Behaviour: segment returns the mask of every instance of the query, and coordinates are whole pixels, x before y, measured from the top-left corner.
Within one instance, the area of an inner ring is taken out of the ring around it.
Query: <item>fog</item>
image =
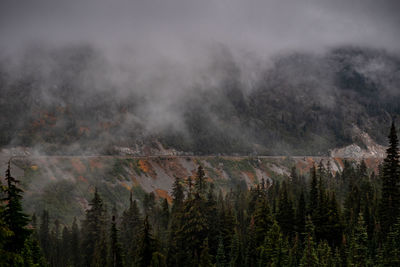
[[[133,0],[87,0],[53,1],[49,0],[23,1],[2,0],[0,4],[0,59],[5,78],[2,85],[15,84],[23,75],[33,77],[35,97],[46,103],[65,107],[72,101],[91,99],[89,106],[103,105],[104,99],[111,96],[121,101],[135,99],[135,109],[119,119],[123,125],[141,123],[142,130],[149,135],[171,128],[187,135],[185,109],[190,101],[204,101],[195,97],[207,90],[217,99],[221,96],[214,92],[226,88],[238,88],[245,94],[270,82],[272,76],[287,86],[292,95],[306,83],[311,84],[312,91],[320,105],[333,109],[337,103],[334,97],[334,67],[329,60],[320,61],[327,52],[338,47],[361,47],[367,49],[376,49],[395,54],[399,53],[400,33],[400,1],[346,0],[327,1],[309,0],[294,1],[280,0],[206,0],[202,1],[182,0]],[[397,65],[392,66],[378,58],[364,66],[357,65],[360,72],[385,84],[386,94],[397,94],[398,74]],[[228,124],[232,136],[242,135],[251,142],[252,134],[245,133],[235,120],[227,122],[210,107],[205,106],[203,110],[214,125]],[[279,57],[298,53],[308,55],[309,59],[293,68],[286,66],[279,68]],[[55,92],[67,92],[57,88],[64,86],[66,80],[70,88],[75,88],[80,96],[69,100]],[[110,120],[107,114],[96,113],[92,115]],[[272,68],[276,69],[268,74],[270,78],[265,78],[266,71]],[[25,120],[19,120],[20,128],[24,128]],[[57,121],[58,126],[63,127],[64,121]],[[302,64],[306,64],[307,71],[302,71]],[[87,101],[82,100],[81,106],[87,105]],[[128,131],[125,125],[122,132]]]

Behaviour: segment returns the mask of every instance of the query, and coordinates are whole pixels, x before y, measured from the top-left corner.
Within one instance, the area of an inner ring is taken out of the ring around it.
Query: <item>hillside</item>
[[[367,133],[376,144],[385,145],[387,129],[391,120],[400,114],[400,57],[381,50],[353,47],[336,47],[323,53],[315,54],[298,52],[282,54],[267,62],[248,59],[252,68],[246,67],[225,47],[214,48],[205,56],[207,64],[200,64],[189,74],[179,67],[168,63],[143,76],[138,66],[124,66],[117,68],[100,50],[88,45],[54,48],[32,47],[16,60],[1,56],[0,65],[0,146],[4,148],[19,146],[30,147],[44,154],[68,155],[87,154],[121,154],[150,155],[164,149],[166,154],[201,155],[329,155],[330,150],[355,144],[362,148],[353,129]]]
[[[156,199],[165,198],[170,201],[171,188],[175,177],[186,179],[190,176],[194,176],[198,165],[204,166],[206,177],[213,182],[217,190],[221,190],[226,193],[238,187],[249,188],[264,180],[269,183],[277,182],[290,175],[292,167],[296,167],[299,174],[308,177],[309,170],[313,165],[321,162],[325,167],[330,169],[333,176],[343,169],[345,159],[341,158],[315,157],[217,157],[209,156],[199,157],[181,156],[149,157],[77,156],[33,156],[29,157],[14,157],[12,167],[14,175],[20,179],[25,190],[24,199],[24,207],[27,212],[39,214],[46,208],[53,217],[64,223],[71,223],[74,216],[82,218],[96,187],[103,197],[109,208],[116,206],[117,210],[121,212],[126,209],[129,199],[129,193],[133,192],[133,198],[143,202],[145,193],[154,192]],[[370,172],[376,172],[381,159],[377,158],[367,158],[365,161]],[[7,157],[3,153],[1,159],[5,162]],[[356,160],[348,159],[351,163]]]

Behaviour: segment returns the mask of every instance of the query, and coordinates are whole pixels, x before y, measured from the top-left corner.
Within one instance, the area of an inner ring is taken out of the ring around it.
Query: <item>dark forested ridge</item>
[[[253,187],[237,186],[224,194],[206,176],[202,166],[198,167],[196,174],[188,177],[176,177],[171,194],[172,199],[156,199],[154,193],[145,194],[142,199],[137,200],[130,197],[128,207],[122,212],[105,204],[102,195],[95,189],[83,221],[74,220],[71,226],[51,219],[51,215],[45,209],[42,214],[32,215],[30,222],[21,207],[22,193],[17,180],[11,176],[9,164],[2,190],[0,226],[0,263],[4,266],[209,266],[400,266],[400,197],[399,184],[400,176],[398,140],[394,123],[390,131],[386,158],[377,173],[369,171],[364,161],[357,164],[345,161],[343,171],[333,174],[330,168],[320,164],[312,167],[309,177],[303,176],[293,167],[291,174],[283,179],[262,180]]]
[[[270,62],[256,62],[258,71],[252,77],[226,48],[218,48],[210,54],[210,64],[206,66],[206,71],[193,74],[196,78],[192,82],[188,76],[184,84],[175,84],[174,73],[168,73],[173,67],[166,66],[157,70],[147,80],[138,74],[140,70],[128,68],[128,74],[119,72],[100,51],[88,45],[53,49],[31,48],[18,60],[3,58],[0,63],[0,147],[22,146],[38,148],[48,154],[115,153],[114,146],[139,149],[145,145],[152,147],[159,141],[166,147],[193,154],[230,154],[235,153],[246,155],[253,153],[267,155],[327,155],[328,150],[356,142],[352,132],[354,126],[367,133],[379,144],[386,144],[381,130],[400,113],[400,58],[384,51],[352,47],[339,47],[320,54],[295,53],[277,56]]]

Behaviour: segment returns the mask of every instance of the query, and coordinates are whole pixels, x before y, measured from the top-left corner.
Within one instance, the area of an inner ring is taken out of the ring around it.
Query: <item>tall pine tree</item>
[[[394,121],[391,126],[389,137],[389,146],[386,151],[387,155],[385,159],[383,164],[382,185],[382,196],[380,206],[380,216],[382,231],[384,233],[388,233],[391,226],[395,223],[397,218],[399,214],[400,204],[400,194],[399,190],[400,174],[399,157],[398,140]]]

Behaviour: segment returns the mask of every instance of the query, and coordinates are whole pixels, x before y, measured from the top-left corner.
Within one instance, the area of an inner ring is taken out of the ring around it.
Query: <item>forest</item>
[[[329,165],[325,168],[322,163],[311,168],[309,176],[301,175],[294,166],[289,177],[281,180],[263,180],[251,188],[236,187],[227,192],[219,191],[207,176],[202,166],[198,166],[197,173],[192,177],[176,177],[171,194],[172,201],[155,197],[154,193],[147,193],[142,200],[130,199],[128,208],[120,214],[115,208],[106,206],[96,188],[84,219],[75,219],[72,225],[65,225],[59,221],[51,221],[49,212],[45,210],[40,214],[25,215],[22,206],[23,192],[17,179],[12,176],[10,161],[1,187],[0,224],[0,266],[136,266],[140,267],[155,266],[215,266],[219,267],[242,266],[400,266],[400,172],[398,142],[396,128],[393,122],[390,132],[387,154],[377,173],[368,169],[364,161],[357,164],[345,160],[342,172],[333,173]]]

